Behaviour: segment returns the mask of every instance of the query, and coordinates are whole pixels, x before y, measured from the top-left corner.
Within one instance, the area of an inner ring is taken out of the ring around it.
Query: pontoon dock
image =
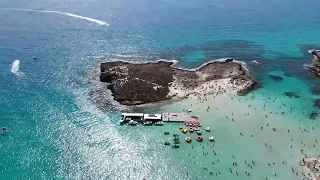
[[[197,117],[193,116],[188,115],[190,114],[184,113],[177,113],[165,112],[167,113],[162,113],[162,121],[167,122],[179,122],[192,121],[196,121],[197,119]]]
[[[196,121],[199,119],[196,117],[186,113],[179,113],[163,112],[165,113],[157,114],[152,114],[134,113],[122,113],[121,118],[121,119],[128,120],[134,120],[139,122],[144,121],[150,121],[155,122],[159,121],[168,122],[181,122],[192,121]]]

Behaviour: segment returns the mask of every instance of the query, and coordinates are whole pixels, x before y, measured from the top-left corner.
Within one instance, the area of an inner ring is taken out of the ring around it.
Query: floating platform
[[[197,117],[195,116],[190,116],[190,114],[184,113],[178,113],[164,112],[166,113],[162,113],[162,121],[165,122],[178,122],[193,121],[197,121]]]

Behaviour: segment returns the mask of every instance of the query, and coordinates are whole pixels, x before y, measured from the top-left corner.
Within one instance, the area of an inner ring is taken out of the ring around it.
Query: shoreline
[[[319,161],[320,163],[320,158],[319,156],[317,157],[310,157],[304,158],[301,160],[299,165],[302,166],[304,166],[305,171],[309,173],[308,174],[312,179],[310,180],[320,180],[320,177],[316,175],[316,173],[312,170],[315,169],[316,164],[317,165],[319,166],[320,165]],[[312,166],[314,167],[309,167]]]

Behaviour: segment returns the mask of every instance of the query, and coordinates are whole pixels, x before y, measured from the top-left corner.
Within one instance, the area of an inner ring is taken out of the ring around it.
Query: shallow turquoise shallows
[[[133,1],[115,0],[87,0],[69,1],[49,0],[19,1],[0,1],[0,127],[8,127],[9,133],[5,136],[0,136],[0,180],[23,179],[105,179],[116,180],[135,179],[140,180],[217,179],[221,180],[246,179],[302,179],[303,170],[298,164],[302,157],[301,148],[309,155],[318,155],[319,144],[315,143],[319,129],[320,117],[316,116],[314,120],[310,119],[310,114],[320,113],[314,102],[318,97],[313,90],[320,85],[319,80],[315,78],[304,69],[303,65],[311,61],[312,56],[307,53],[308,49],[320,49],[320,15],[319,10],[320,0],[272,0],[268,1],[256,0],[201,0],[137,0]],[[92,76],[90,72],[102,61],[111,56],[126,60],[177,59],[184,68],[194,68],[209,60],[227,57],[245,61],[252,75],[262,84],[261,88],[243,97],[228,98],[223,96],[209,102],[212,110],[208,114],[199,103],[185,101],[152,109],[156,111],[181,111],[192,107],[203,124],[211,127],[211,132],[203,135],[216,137],[216,143],[210,143],[206,140],[201,144],[195,141],[195,134],[190,134],[193,139],[190,145],[184,142],[185,135],[179,131],[180,124],[166,124],[162,127],[132,127],[119,125],[119,118],[121,111],[111,107],[104,110],[97,108],[91,100],[90,85],[81,82]],[[179,150],[166,147],[162,144],[173,137],[162,135],[166,131],[180,134],[182,141]],[[295,92],[299,98],[289,98],[283,94],[287,92]],[[269,75],[282,76],[282,81],[274,81]],[[234,123],[225,117],[231,117],[231,112],[236,115]],[[256,164],[252,169],[247,164],[253,160]],[[272,150],[265,147],[265,143],[274,145]],[[272,127],[276,127],[279,131],[273,132]],[[293,167],[298,174],[292,173]],[[237,161],[238,167],[232,166]],[[250,178],[246,173],[251,173]]]

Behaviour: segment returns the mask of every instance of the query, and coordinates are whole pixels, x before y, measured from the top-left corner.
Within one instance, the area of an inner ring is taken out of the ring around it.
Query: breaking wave
[[[88,21],[93,22],[100,25],[105,26],[109,26],[109,24],[107,22],[100,20],[89,17],[79,15],[66,12],[55,11],[43,10],[27,9],[11,8],[3,8],[1,9],[8,10],[18,11],[35,12],[47,13],[58,14],[63,15],[76,18],[81,19]]]
[[[16,75],[19,76],[23,76],[24,74],[24,73],[20,71],[20,61],[21,60],[17,59],[13,61],[11,68],[11,72]]]

